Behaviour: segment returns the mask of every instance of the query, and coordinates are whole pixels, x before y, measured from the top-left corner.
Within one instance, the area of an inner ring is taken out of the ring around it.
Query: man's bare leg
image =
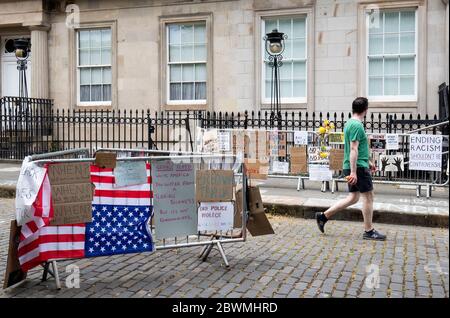
[[[363,199],[362,211],[364,222],[364,227],[367,232],[373,229],[373,223],[372,225],[373,217],[373,191],[368,191],[370,192],[361,193],[361,195]]]
[[[350,192],[348,196],[346,198],[342,199],[332,206],[327,210],[324,213],[324,214],[328,220],[329,219],[338,212],[352,205],[357,203],[360,197],[360,193],[358,192]]]

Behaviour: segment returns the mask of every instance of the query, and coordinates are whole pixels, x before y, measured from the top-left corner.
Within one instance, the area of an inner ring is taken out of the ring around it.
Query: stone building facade
[[[288,110],[329,111],[348,111],[352,100],[357,96],[368,96],[373,110],[384,112],[423,113],[436,114],[438,109],[438,85],[449,81],[448,64],[448,19],[449,9],[448,0],[171,0],[81,0],[67,1],[33,0],[20,1],[0,0],[0,34],[2,49],[0,56],[0,96],[17,95],[17,75],[14,53],[5,46],[17,37],[31,38],[31,50],[28,73],[30,97],[54,99],[55,107],[67,109],[131,109],[174,110],[201,109],[232,112],[269,109],[270,105],[270,88],[271,70],[265,57],[263,35],[275,28],[287,34],[284,63],[281,69],[282,108]]]

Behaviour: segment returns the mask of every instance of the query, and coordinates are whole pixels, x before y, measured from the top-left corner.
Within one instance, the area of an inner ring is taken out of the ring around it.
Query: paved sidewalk
[[[361,240],[362,228],[361,222],[331,221],[326,226],[327,235],[318,232],[315,221],[281,216],[269,216],[276,235],[249,238],[247,242],[224,246],[231,266],[228,270],[223,265],[219,252],[214,249],[206,263],[196,258],[200,251],[198,247],[175,250],[159,251],[153,254],[134,254],[59,262],[63,290],[55,291],[54,281],[40,282],[41,269],[32,269],[25,283],[17,287],[0,291],[0,297],[197,297],[287,297],[291,298],[308,297],[449,297],[449,231],[446,229],[391,225],[379,225],[378,229],[388,235],[386,243]],[[13,215],[13,199],[0,199],[0,279],[2,285],[6,260],[9,220]],[[80,289],[65,288],[66,267],[71,263],[80,267]],[[368,288],[367,282],[379,271],[379,288]]]

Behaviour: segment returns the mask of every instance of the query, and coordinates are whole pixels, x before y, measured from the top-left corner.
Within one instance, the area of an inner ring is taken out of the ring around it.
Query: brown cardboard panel
[[[252,179],[260,179],[264,180],[267,179],[268,174],[269,170],[269,165],[268,161],[254,160],[245,160],[244,164],[246,168],[247,176]]]
[[[232,201],[233,197],[234,173],[232,170],[198,170],[196,173],[196,194],[197,202],[217,202]]]
[[[22,281],[26,278],[27,274],[21,270],[17,252],[19,244],[19,239],[21,227],[17,227],[17,221],[13,220],[10,223],[10,234],[8,252],[7,262],[5,272],[4,282],[3,287],[4,289],[11,286],[16,284]]]
[[[101,168],[108,169],[114,169],[116,166],[116,153],[110,152],[97,152],[95,155],[95,165]]]
[[[296,164],[292,164],[291,162],[291,173],[294,174],[298,174],[307,173],[308,171],[308,166],[306,162],[304,163]]]
[[[54,212],[54,218],[51,220],[50,225],[64,225],[69,224],[88,223],[92,222],[92,206],[91,202],[78,202],[74,203],[68,203],[55,205],[53,206]]]
[[[247,228],[251,234],[253,236],[257,236],[274,234],[274,231],[267,217],[263,211],[262,213],[250,214],[249,219],[247,224]]]
[[[61,163],[53,164],[49,165],[48,172],[49,179],[52,186],[56,185],[65,184],[86,183],[90,183],[90,163],[78,162],[80,163]]]
[[[293,147],[290,149],[291,157],[290,155],[290,160],[291,164],[302,164],[302,165],[307,163],[307,159],[306,146],[302,146],[298,147]]]
[[[79,183],[77,184],[68,184],[52,185],[52,198],[54,204],[61,204],[69,202],[92,202],[93,196],[92,187],[92,183]]]
[[[342,170],[343,168],[344,153],[344,149],[340,149],[332,148],[330,151],[330,170]]]

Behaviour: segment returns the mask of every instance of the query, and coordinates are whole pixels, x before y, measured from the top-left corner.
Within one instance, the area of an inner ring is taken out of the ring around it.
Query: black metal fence
[[[289,130],[316,130],[326,118],[335,123],[336,131],[342,131],[346,120],[350,117],[351,113],[293,112],[285,112],[276,116],[264,111],[237,113],[196,111],[174,112],[152,112],[148,110],[127,110],[99,111],[89,110],[81,111],[52,109],[52,101],[40,99],[21,99],[17,97],[5,97],[0,99],[0,159],[22,159],[27,155],[76,148],[87,148],[92,151],[99,148],[133,148],[187,151],[194,151],[197,134],[197,127],[206,128],[239,128],[243,129],[254,128]],[[384,113],[371,113],[364,122],[367,132],[394,132],[401,133],[420,128],[438,122],[437,116],[427,116]],[[438,129],[423,133],[440,133]],[[277,116],[279,120],[272,120]]]

